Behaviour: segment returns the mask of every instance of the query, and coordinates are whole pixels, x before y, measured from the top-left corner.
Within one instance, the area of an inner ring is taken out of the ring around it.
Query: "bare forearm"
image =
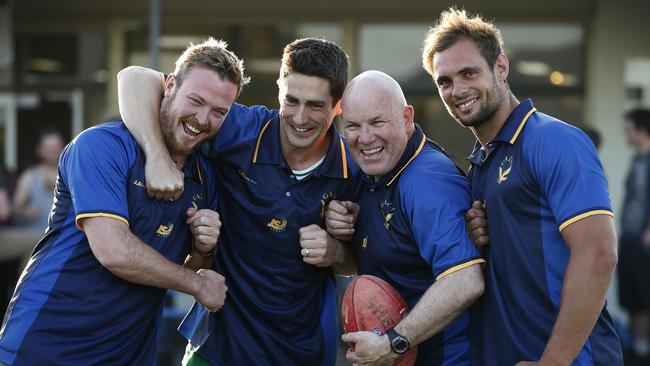
[[[484,287],[480,266],[476,264],[449,275],[436,282],[428,289],[408,315],[394,328],[397,332],[407,338],[413,347],[441,331],[456,318],[473,302],[482,294]]]
[[[126,260],[117,262],[116,264],[107,268],[116,275],[130,282],[167,289],[171,289],[189,294],[194,294],[198,291],[196,287],[197,281],[197,274],[192,270],[181,266],[170,261],[152,248],[142,242],[134,236],[130,234],[130,238],[125,238],[128,243],[125,249],[125,256]]]
[[[163,95],[161,75],[153,70],[135,66],[130,66],[118,72],[118,100],[121,117],[128,129],[148,156],[158,156],[154,154],[168,155],[168,151],[164,145],[159,122],[160,103]]]
[[[125,224],[109,218],[84,219],[86,233],[93,253],[100,263],[117,276],[127,281],[143,285],[172,289],[193,295],[197,293],[199,284],[198,274],[191,270],[170,261],[131,233]]]
[[[577,356],[591,332],[604,305],[607,290],[609,286],[614,265],[602,265],[597,258],[593,258],[594,254],[586,253],[582,255],[572,255],[568,265],[564,280],[559,314],[544,352],[542,359],[549,360],[552,364],[563,365],[570,365]]]
[[[346,276],[353,275],[357,274],[357,270],[356,259],[352,243],[344,242],[337,240],[339,245],[340,257],[340,261],[332,265],[332,269],[336,274]]]

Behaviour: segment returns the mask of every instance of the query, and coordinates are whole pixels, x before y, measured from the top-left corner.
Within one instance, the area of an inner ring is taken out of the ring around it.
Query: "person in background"
[[[625,184],[625,196],[621,218],[618,278],[620,303],[628,312],[632,339],[630,360],[635,359],[650,362],[650,180],[650,109],[634,109],[625,114],[624,129],[628,144],[634,148],[635,154],[632,158]]]
[[[592,127],[585,127],[581,129],[583,130],[583,132],[589,137],[597,151],[599,150],[602,142],[602,140],[600,132],[596,129]]]
[[[39,162],[34,166],[27,169],[19,176],[14,199],[14,224],[18,227],[44,232],[48,222],[48,216],[52,208],[53,193],[57,176],[57,168],[60,154],[65,144],[63,136],[56,130],[47,127],[40,134],[35,152]]]

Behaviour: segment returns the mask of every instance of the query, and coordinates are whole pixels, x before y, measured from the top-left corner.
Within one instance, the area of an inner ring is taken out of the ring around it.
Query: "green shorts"
[[[197,349],[193,347],[188,343],[182,362],[182,366],[211,366],[210,363],[196,353]]]

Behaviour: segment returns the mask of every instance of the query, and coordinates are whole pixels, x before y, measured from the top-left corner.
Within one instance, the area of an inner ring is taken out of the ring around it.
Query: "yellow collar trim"
[[[269,120],[264,126],[260,132],[258,136],[254,153],[252,162],[255,163],[256,163],[258,152],[261,141],[261,139],[265,131],[268,127],[270,124],[272,120]]]
[[[537,109],[534,106],[524,117],[522,121],[517,129],[515,133],[509,142],[510,144],[514,144],[524,126],[529,118]]]
[[[395,175],[387,184],[387,186],[390,186],[407,166],[411,163],[420,152],[422,149],[426,141],[426,137],[423,133],[422,139],[418,148],[411,158],[407,161],[407,162]]]

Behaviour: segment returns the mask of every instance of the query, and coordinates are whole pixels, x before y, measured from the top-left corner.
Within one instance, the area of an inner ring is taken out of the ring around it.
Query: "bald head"
[[[395,79],[385,73],[375,70],[370,70],[360,74],[350,81],[343,94],[342,108],[350,107],[354,108],[357,102],[365,103],[370,102],[389,103],[401,109],[407,106],[405,97],[401,88]]]
[[[402,90],[398,83],[390,76],[380,71],[367,71],[354,78],[345,89],[341,106],[344,131],[352,155],[366,175],[372,176],[377,180],[391,172],[398,163],[414,130],[413,115],[413,108],[407,104]]]

